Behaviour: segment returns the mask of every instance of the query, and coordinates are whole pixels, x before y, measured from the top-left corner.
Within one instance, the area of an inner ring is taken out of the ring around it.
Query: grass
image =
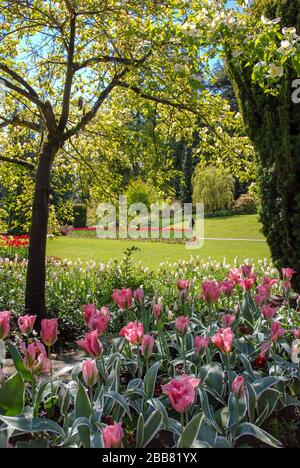
[[[200,255],[205,261],[210,257],[221,262],[225,257],[228,262],[232,262],[236,256],[241,262],[246,258],[250,258],[256,261],[261,258],[270,258],[270,253],[266,243],[252,241],[206,240],[202,249],[189,250],[182,244],[177,244],[153,242],[140,242],[116,240],[102,240],[95,238],[61,237],[48,242],[48,255],[75,260],[80,257],[84,262],[91,259],[105,263],[111,259],[123,257],[125,249],[135,245],[141,249],[134,257],[136,261],[142,261],[144,266],[154,269],[163,261],[176,262],[180,259],[188,259],[191,255],[195,256]],[[205,237],[212,238],[231,238],[263,240],[257,216],[240,216],[227,218],[217,218],[205,220]]]

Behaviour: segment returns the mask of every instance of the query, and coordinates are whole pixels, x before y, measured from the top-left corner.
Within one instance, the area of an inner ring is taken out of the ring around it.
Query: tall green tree
[[[253,81],[253,70],[247,66],[247,58],[237,64],[232,55],[232,49],[228,46],[226,50],[226,63],[238,100],[247,130],[254,144],[258,157],[258,174],[262,199],[262,208],[261,217],[263,224],[263,231],[266,236],[275,262],[278,267],[292,266],[296,270],[295,287],[300,291],[300,113],[300,105],[293,102],[292,96],[294,91],[293,83],[299,76],[300,69],[287,58],[286,69],[284,74],[280,59],[269,61],[267,55],[263,58],[262,67],[269,62],[274,63],[273,71],[278,72],[276,92],[265,92],[265,88],[261,82]],[[280,29],[294,27],[300,34],[300,0],[265,0],[254,3],[254,11],[258,21],[263,14],[267,21],[281,18]],[[293,34],[287,34],[285,38],[280,35],[274,39],[280,54],[285,54],[284,50],[280,51],[280,46],[292,48]]]

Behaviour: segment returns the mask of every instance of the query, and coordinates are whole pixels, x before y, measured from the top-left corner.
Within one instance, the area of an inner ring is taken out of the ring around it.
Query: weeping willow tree
[[[273,67],[274,73],[278,75],[275,89],[266,90],[259,80],[253,80],[253,68],[249,67],[249,57],[245,57],[241,60],[236,60],[231,46],[228,43],[225,52],[228,73],[233,84],[240,108],[248,133],[252,140],[258,155],[258,174],[262,197],[262,209],[261,216],[263,227],[275,264],[279,267],[291,266],[296,270],[295,285],[296,289],[300,290],[300,105],[293,102],[292,95],[295,90],[293,86],[294,80],[300,77],[297,61],[299,57],[297,51],[291,61],[295,66],[286,65],[284,75],[282,66]],[[261,18],[276,21],[275,18],[281,18],[280,27],[295,27],[300,34],[300,0],[258,0],[254,6],[254,14]],[[282,45],[280,37],[272,36],[278,43],[279,50],[281,45],[288,47],[289,40]],[[262,62],[257,65],[255,70],[262,70],[270,63]]]

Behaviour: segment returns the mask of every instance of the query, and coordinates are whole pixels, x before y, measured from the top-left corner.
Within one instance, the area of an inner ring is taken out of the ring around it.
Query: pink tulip
[[[96,361],[94,360],[84,360],[82,364],[82,373],[85,384],[89,387],[92,387],[98,382],[99,374],[97,367]]]
[[[277,312],[277,309],[272,307],[269,305],[264,305],[262,309],[262,313],[263,317],[267,320],[273,320],[274,317]]]
[[[101,356],[103,352],[103,348],[102,344],[99,339],[97,330],[96,330],[89,333],[85,334],[85,338],[77,342],[78,346],[84,350],[88,355],[96,359],[97,359]]]
[[[142,341],[144,334],[144,328],[142,324],[135,321],[136,322],[132,322],[128,323],[125,327],[123,327],[120,333],[120,336],[124,336],[127,341],[132,344],[140,345]]]
[[[41,325],[41,337],[42,341],[47,347],[51,347],[52,346],[56,343],[57,339],[58,325],[58,320],[56,319],[52,319],[50,320],[42,320]]]
[[[242,279],[241,283],[240,283],[244,291],[248,292],[254,287],[256,282],[256,278],[252,277],[248,277],[250,278],[246,278]]]
[[[108,426],[102,430],[102,435],[105,448],[111,449],[112,448],[122,448],[122,441],[124,437],[124,432],[122,428],[122,423],[115,423],[112,425]]]
[[[163,393],[167,395],[170,401],[171,405],[177,412],[182,413],[186,412],[191,405],[195,402],[196,396],[196,390],[201,380],[190,377],[186,375],[182,375],[181,377],[176,379],[172,379],[168,384],[161,386]]]
[[[178,280],[176,284],[179,291],[185,291],[189,289],[190,287],[191,282],[188,280]]]
[[[262,286],[265,287],[270,291],[271,291],[272,287],[278,284],[278,279],[272,278],[271,278],[264,276],[262,282]]]
[[[232,281],[228,280],[224,280],[221,284],[221,293],[225,294],[227,296],[231,296],[233,292],[235,287],[235,283]]]
[[[96,306],[93,304],[88,304],[82,306],[84,317],[84,319],[87,325],[88,325],[89,322],[92,316],[96,314]]]
[[[208,347],[210,343],[210,339],[202,336],[197,336],[194,341],[195,345],[195,349],[196,353],[201,353],[204,349],[208,348]]]
[[[187,331],[190,324],[190,320],[188,317],[184,316],[181,316],[176,319],[175,326],[179,333],[183,334]]]
[[[154,337],[151,335],[149,334],[144,336],[142,341],[141,348],[141,354],[146,358],[144,359],[149,359],[153,353],[153,351],[155,343]]]
[[[27,336],[31,334],[33,330],[37,315],[33,316],[26,315],[18,318],[18,325],[21,332],[23,334]]]
[[[230,327],[225,329],[219,329],[216,335],[211,338],[211,340],[215,346],[219,348],[220,349],[222,353],[227,354],[231,352],[234,341],[234,335]]]
[[[236,269],[231,269],[228,276],[228,279],[234,283],[236,285],[240,284],[241,281],[243,276],[243,272],[238,268],[234,268]]]
[[[232,314],[223,314],[221,318],[221,321],[224,328],[231,328],[236,319],[236,316]]]
[[[141,288],[139,288],[134,291],[134,297],[135,303],[141,305],[143,304],[144,294],[144,290]]]
[[[293,269],[289,268],[282,268],[282,274],[283,280],[287,282],[291,282],[291,281],[293,277],[296,272]]]
[[[22,343],[21,348],[22,352],[24,355],[23,361],[25,369],[32,373],[39,375],[44,374],[49,374],[51,369],[51,365],[50,361],[47,356],[45,348],[43,344],[34,342],[28,345],[28,348],[25,343]]]
[[[104,306],[100,308],[100,311],[96,311],[97,315],[105,316],[110,318],[110,311],[108,307]]]
[[[103,335],[106,331],[108,327],[110,319],[110,317],[105,315],[102,315],[97,313],[93,315],[92,315],[88,324],[89,329],[92,331],[97,330],[98,336],[99,336]]]
[[[156,319],[159,319],[162,313],[163,305],[161,304],[154,304],[152,310],[153,317]]]
[[[274,322],[272,323],[271,332],[271,337],[270,335],[271,342],[277,342],[286,332],[286,331],[281,325],[279,322]]]
[[[221,287],[215,280],[211,281],[205,281],[203,285],[202,286],[202,299],[206,302],[210,304],[212,304],[216,302],[219,298],[222,292]]]
[[[261,306],[264,302],[267,302],[270,298],[270,290],[265,286],[261,286],[257,287],[257,293],[254,297],[254,299],[257,304]]]
[[[11,313],[7,311],[2,311],[4,312],[0,312],[0,340],[3,340],[9,335],[10,331],[10,319]]]
[[[132,303],[133,299],[132,290],[128,288],[127,289],[123,288],[122,290],[115,290],[112,295],[112,298],[116,303],[120,309],[124,310],[132,308]]]
[[[251,277],[251,276],[253,272],[253,266],[249,265],[243,265],[242,267],[241,265],[241,270],[244,277],[244,278],[248,278]]]
[[[232,386],[232,392],[238,399],[246,397],[245,396],[245,380],[243,376],[237,376],[235,380],[233,381]]]
[[[296,328],[298,329],[294,329],[293,332],[294,336],[296,339],[300,339],[300,328]]]

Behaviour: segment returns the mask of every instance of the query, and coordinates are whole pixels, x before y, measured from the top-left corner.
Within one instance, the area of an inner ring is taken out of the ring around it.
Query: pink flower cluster
[[[57,319],[52,319],[50,320],[42,320],[41,325],[41,339],[44,344],[35,341],[27,345],[24,343],[21,344],[21,350],[23,354],[23,361],[25,369],[35,375],[48,374],[51,368],[51,363],[46,352],[45,345],[49,348],[55,344],[57,340],[57,335],[58,323]],[[36,316],[26,315],[18,318],[18,324],[20,332],[28,338],[33,331],[36,320]],[[11,313],[7,311],[0,312],[0,340],[6,339],[10,332],[10,325]]]
[[[83,305],[83,312],[85,321],[90,331],[97,331],[98,335],[99,336],[103,335],[106,331],[108,327],[110,320],[110,310],[106,307],[102,307],[99,311],[94,304]]]

